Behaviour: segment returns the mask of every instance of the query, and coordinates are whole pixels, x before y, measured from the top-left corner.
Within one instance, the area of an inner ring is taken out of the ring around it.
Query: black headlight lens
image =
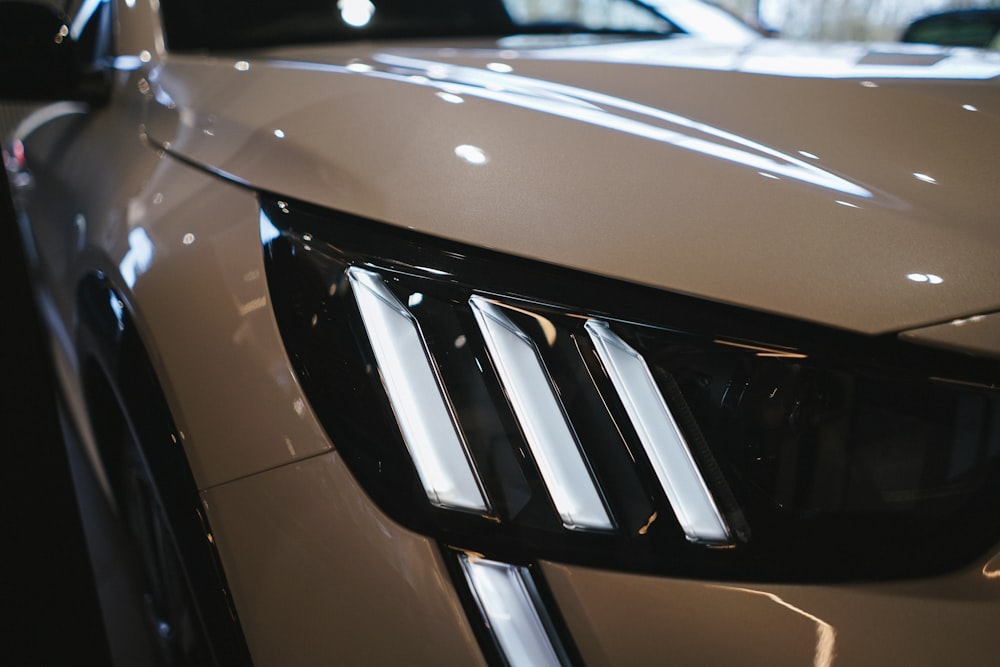
[[[279,328],[299,380],[335,446],[374,500],[398,521],[454,547],[515,563],[544,559],[645,572],[727,579],[818,581],[927,575],[964,565],[996,542],[1000,531],[1000,363],[907,345],[892,336],[870,338],[505,256],[307,205],[264,199],[260,218],[268,278]],[[445,466],[470,473],[453,493]]]

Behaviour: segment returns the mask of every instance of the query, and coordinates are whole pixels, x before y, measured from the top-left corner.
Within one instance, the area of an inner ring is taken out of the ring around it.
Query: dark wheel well
[[[77,343],[80,354],[85,399],[101,462],[120,516],[145,576],[148,620],[165,665],[250,665],[250,658],[194,479],[153,365],[123,301],[106,278],[97,273],[82,280],[79,290],[79,334]]]

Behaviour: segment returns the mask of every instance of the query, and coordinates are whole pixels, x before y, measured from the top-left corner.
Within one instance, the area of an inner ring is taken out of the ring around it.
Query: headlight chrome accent
[[[514,666],[559,667],[569,663],[538,594],[527,568],[493,560],[470,554],[460,554],[458,558],[467,583],[475,598],[482,616],[507,663]]]
[[[431,504],[486,514],[489,507],[468,456],[466,447],[426,349],[416,320],[385,286],[378,274],[352,266],[347,274],[377,361],[383,382],[408,450]]]
[[[656,385],[645,359],[634,349],[611,331],[607,323],[591,319],[586,322],[585,328],[625,408],[658,479],[685,534],[690,541],[721,545],[730,543],[730,532],[700,472],[683,434]]]
[[[488,351],[544,481],[548,491],[564,525],[571,529],[613,530],[614,525],[608,514],[574,434],[533,341],[504,315],[502,308],[483,297],[473,295],[469,302],[485,340]]]

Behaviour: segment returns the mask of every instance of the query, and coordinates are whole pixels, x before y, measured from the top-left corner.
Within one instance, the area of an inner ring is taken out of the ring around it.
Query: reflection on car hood
[[[531,38],[494,43],[468,42],[437,46],[395,44],[283,50],[229,58],[172,56],[152,72],[147,132],[172,152],[261,189],[461,241],[624,279],[869,333],[888,332],[999,309],[1000,189],[996,187],[997,138],[1000,134],[1000,55],[969,51],[935,51],[925,47],[828,45],[817,47],[766,40],[739,48],[686,39],[602,44],[571,38]]]

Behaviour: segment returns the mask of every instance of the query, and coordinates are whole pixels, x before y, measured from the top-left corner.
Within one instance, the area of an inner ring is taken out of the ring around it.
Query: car
[[[278,4],[209,0],[83,0],[67,10],[13,1],[0,3],[0,98],[39,102],[4,140],[4,160],[39,313],[45,323],[69,449],[84,462],[91,490],[123,525],[138,587],[130,615],[105,609],[109,635],[147,633],[150,653],[166,664],[265,665],[994,664],[1000,608],[1000,188],[996,188],[1000,59],[990,52],[911,45],[810,44],[764,39],[731,45],[684,34],[645,3],[617,0],[574,3],[503,0],[291,0]],[[103,538],[85,511],[90,544]]]
[[[651,0],[645,4],[669,20],[673,25],[686,34],[698,37],[707,41],[742,43],[754,41],[762,36],[767,37],[776,37],[779,33],[771,28],[749,22],[736,13],[715,3],[698,0]]]
[[[976,8],[974,9],[957,9],[939,12],[919,17],[907,25],[899,40],[906,43],[925,43],[949,46],[958,46],[996,49],[1000,48],[1000,8]]]

